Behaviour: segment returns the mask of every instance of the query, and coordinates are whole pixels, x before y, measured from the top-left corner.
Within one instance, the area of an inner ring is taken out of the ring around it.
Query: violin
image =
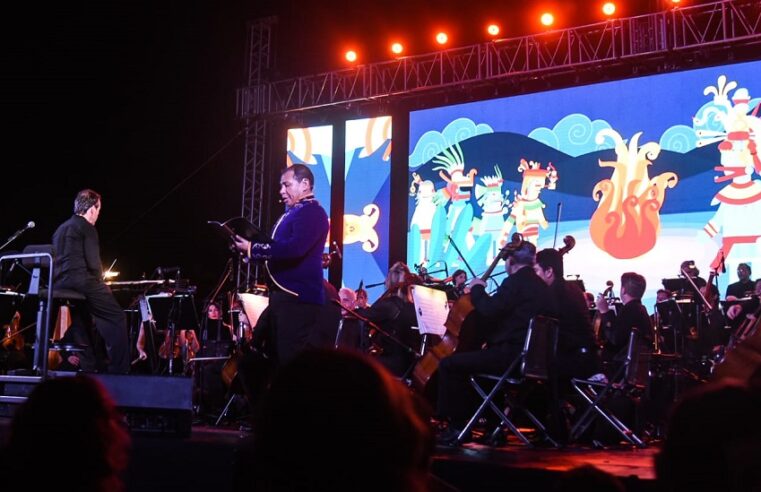
[[[10,323],[3,326],[3,331],[2,348],[8,350],[21,351],[24,347],[24,339],[19,329],[20,321],[20,313],[16,311]]]

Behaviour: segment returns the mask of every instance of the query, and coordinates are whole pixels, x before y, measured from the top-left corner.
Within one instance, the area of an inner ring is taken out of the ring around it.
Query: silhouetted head
[[[105,491],[121,490],[123,486],[119,475],[127,467],[130,439],[122,423],[122,419],[107,392],[97,380],[83,376],[76,376],[45,380],[37,386],[17,412],[12,423],[8,452],[11,460],[11,471],[23,475],[23,484],[32,490],[50,486],[50,490]]]
[[[660,452],[656,457],[656,475],[662,490],[677,491],[712,490],[735,491],[761,489],[761,418],[761,400],[757,392],[730,380],[720,383],[710,383],[699,388],[695,393],[686,395],[675,408],[669,420],[666,439]]]
[[[377,363],[361,355],[338,351],[313,351],[302,353],[280,371],[264,399],[254,431],[255,459],[254,483],[263,490],[388,491],[418,490],[427,473],[432,446],[431,431],[408,389]]]

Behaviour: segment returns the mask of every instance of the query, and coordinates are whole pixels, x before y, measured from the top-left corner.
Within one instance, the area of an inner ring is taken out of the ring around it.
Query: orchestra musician
[[[753,294],[750,300],[730,306],[727,310],[727,317],[731,320],[737,320],[741,321],[750,317],[759,309],[759,299],[761,296],[761,279],[755,280]]]
[[[338,292],[340,302],[344,309],[341,309],[341,322],[340,333],[337,335],[335,343],[336,347],[346,348],[363,351],[367,348],[366,331],[364,323],[349,314],[346,309],[356,310],[356,295],[353,289],[343,287]]]
[[[324,290],[322,266],[322,255],[329,225],[326,212],[314,197],[314,176],[307,165],[295,164],[283,171],[280,178],[280,196],[287,209],[274,226],[271,242],[252,242],[235,235],[235,245],[240,252],[252,260],[263,260],[272,284],[268,305],[255,330],[274,339],[276,365],[285,364],[299,352],[313,345],[315,325],[322,311],[324,300]]]
[[[74,290],[85,296],[88,310],[95,322],[95,328],[105,342],[108,358],[107,369],[109,373],[127,373],[130,367],[128,331],[125,314],[103,279],[98,233],[95,227],[101,208],[101,195],[89,188],[78,192],[74,202],[74,215],[59,226],[53,235],[52,243],[56,256],[55,277],[53,281],[55,288]],[[77,330],[86,329],[76,324],[70,329]]]
[[[504,372],[520,353],[525,340],[530,320],[540,314],[557,316],[557,309],[555,299],[548,286],[536,273],[533,268],[536,252],[535,245],[525,241],[508,255],[505,266],[508,276],[493,295],[487,294],[485,282],[478,278],[471,280],[469,285],[472,302],[476,315],[484,318],[477,323],[478,334],[485,342],[485,349],[469,352],[457,352],[441,360],[438,370],[439,378],[437,413],[440,418],[449,420],[449,427],[437,436],[438,443],[445,445],[454,444],[468,418],[475,408],[468,380],[470,374],[481,372],[498,374]]]
[[[368,296],[367,292],[364,288],[360,287],[355,291],[356,299],[356,308],[360,309],[369,307],[370,305],[368,301]]]
[[[419,333],[411,328],[417,324],[417,320],[411,294],[411,286],[421,282],[417,276],[412,275],[407,265],[402,262],[396,262],[389,270],[385,280],[386,292],[370,307],[356,310],[359,314],[380,326],[383,331],[391,335],[408,347],[414,349],[420,346],[421,340]],[[379,362],[395,375],[401,377],[407,373],[415,361],[414,355],[396,342],[381,334],[377,334],[376,342],[380,350],[376,355]]]
[[[750,296],[754,290],[754,283],[751,279],[751,267],[746,263],[740,263],[737,268],[738,281],[728,285],[725,296],[726,301],[733,301]]]
[[[652,347],[653,337],[653,331],[650,318],[641,300],[646,288],[646,279],[641,275],[634,272],[627,272],[621,275],[621,283],[620,296],[623,306],[619,314],[610,308],[606,299],[601,294],[596,301],[598,310],[602,318],[602,331],[604,340],[603,353],[603,360],[609,362],[621,362],[628,343],[631,329],[638,329],[638,339],[640,346],[648,349]],[[616,368],[612,368],[614,373]]]
[[[684,260],[680,266],[680,276],[684,276],[686,274],[698,288],[704,287],[706,284],[706,280],[699,276],[700,272],[693,260]],[[697,296],[689,281],[684,286],[681,294],[688,296],[697,297]]]
[[[729,331],[725,329],[725,318],[720,306],[718,290],[714,284],[709,284],[699,289],[711,307],[704,306],[700,313],[701,317],[701,332],[699,335],[698,350],[700,355],[707,355],[718,349],[727,343],[729,335]]]
[[[560,252],[551,248],[538,251],[534,268],[537,274],[549,287],[557,302],[559,327],[557,351],[557,366],[561,380],[569,379],[573,377],[586,378],[600,371],[600,365],[595,347],[593,327],[591,323],[587,301],[583,292],[576,284],[565,280],[563,258]]]
[[[455,300],[462,296],[465,292],[466,287],[467,275],[465,271],[460,268],[453,273],[452,278],[452,282],[453,286],[452,295],[455,298],[450,300]]]

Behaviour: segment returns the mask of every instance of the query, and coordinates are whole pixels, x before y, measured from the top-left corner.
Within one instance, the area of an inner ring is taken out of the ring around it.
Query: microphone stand
[[[562,202],[558,202],[557,207],[557,214],[555,222],[555,227],[553,243],[552,249],[556,248],[558,232],[559,224],[561,216],[562,208]]]
[[[465,258],[465,257],[458,247],[455,242],[452,238],[451,235],[447,235],[451,245],[452,245],[467,268],[473,278],[477,277],[476,276],[474,272],[470,266]]]
[[[11,243],[15,240],[29,228],[24,228],[20,230],[11,235],[7,241],[1,246],[0,247],[0,252],[4,249]]]
[[[363,322],[402,348],[407,352],[417,357],[421,357],[420,353],[413,349],[390,333],[386,331],[372,321],[353,310],[346,307],[341,304],[340,301],[334,299],[332,302],[340,307],[353,317]]]

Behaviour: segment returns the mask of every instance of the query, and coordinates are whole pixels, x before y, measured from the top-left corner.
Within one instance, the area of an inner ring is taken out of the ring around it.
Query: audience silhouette
[[[120,415],[107,392],[98,381],[83,375],[46,380],[38,385],[17,411],[12,421],[3,474],[11,483],[7,490],[45,490],[89,492],[110,492],[123,490],[122,474],[127,466],[131,442]]]
[[[431,479],[428,474],[433,444],[432,434],[423,405],[401,383],[375,361],[356,353],[345,351],[314,350],[302,353],[280,370],[261,404],[253,431],[251,446],[239,455],[236,465],[236,484],[238,490],[288,491],[293,490],[328,491],[419,491],[430,490]]]
[[[660,490],[677,492],[703,490],[742,491],[761,490],[761,435],[761,396],[758,391],[750,388],[738,381],[726,380],[721,382],[704,385],[684,397],[674,409],[669,421],[667,437],[660,452],[655,458],[656,474]]]

